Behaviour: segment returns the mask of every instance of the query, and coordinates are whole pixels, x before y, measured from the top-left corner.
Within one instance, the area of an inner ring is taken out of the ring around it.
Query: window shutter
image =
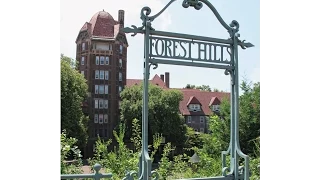
[[[86,42],[86,48],[84,49],[88,50],[89,42]]]

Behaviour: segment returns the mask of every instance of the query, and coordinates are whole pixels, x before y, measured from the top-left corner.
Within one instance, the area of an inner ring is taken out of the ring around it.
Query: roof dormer
[[[220,111],[220,104],[221,104],[220,100],[216,97],[212,97],[209,103],[209,106],[211,110],[215,112]]]
[[[200,102],[196,97],[192,96],[189,98],[188,104],[187,102],[187,106],[190,112],[191,111],[195,111],[193,112],[201,111],[201,106],[202,106]]]

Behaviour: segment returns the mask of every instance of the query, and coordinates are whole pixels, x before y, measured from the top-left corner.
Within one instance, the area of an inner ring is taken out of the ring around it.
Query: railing
[[[111,50],[106,50],[92,49],[92,53],[94,54],[98,54],[101,55],[99,54],[104,55],[113,55],[113,51]]]
[[[102,178],[110,178],[112,177],[112,173],[102,173],[98,172],[101,170],[101,165],[99,164],[95,164],[93,168],[95,172],[94,174],[63,174],[61,175],[61,179],[67,179],[84,178],[88,178],[92,179],[99,180]]]

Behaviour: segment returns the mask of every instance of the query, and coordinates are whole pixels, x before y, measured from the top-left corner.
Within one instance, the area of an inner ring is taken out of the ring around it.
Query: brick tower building
[[[78,34],[76,41],[77,48],[76,55],[76,59],[79,65],[78,69],[84,76],[87,81],[89,91],[87,100],[83,104],[84,112],[90,117],[88,128],[89,137],[87,146],[84,150],[84,158],[92,156],[94,147],[94,143],[98,136],[104,139],[111,139],[113,128],[117,125],[120,118],[120,111],[119,106],[121,101],[119,95],[126,84],[127,56],[127,49],[128,45],[126,35],[120,32],[120,28],[124,27],[124,10],[118,10],[118,22],[107,12],[103,10],[94,14],[90,21],[85,23]]]

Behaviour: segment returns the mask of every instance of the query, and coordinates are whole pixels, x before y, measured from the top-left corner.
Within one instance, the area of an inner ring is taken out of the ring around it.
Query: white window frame
[[[108,114],[104,114],[104,123],[108,123]]]
[[[200,123],[204,123],[204,116],[200,116]]]
[[[119,50],[120,48],[120,54],[124,53],[123,52],[123,46],[121,44]]]
[[[105,63],[105,57],[104,56],[100,56],[100,65],[104,65]]]
[[[108,109],[108,100],[104,100],[103,104],[104,104],[103,108],[106,109]]]
[[[98,123],[99,119],[98,114],[94,114],[94,123]]]
[[[83,42],[82,45],[82,51],[86,50],[85,49],[85,42]]]
[[[99,100],[97,99],[95,99],[95,108],[98,109],[99,107]]]
[[[108,94],[108,85],[104,85],[104,94]]]
[[[118,88],[119,94],[120,94],[122,90],[122,86],[119,86]]]
[[[95,85],[95,94],[98,94],[99,92],[99,85]]]
[[[189,106],[189,110],[192,111],[200,111],[201,109],[201,108],[200,104],[190,104]]]
[[[83,55],[81,58],[81,65],[84,65],[85,64],[84,60],[85,62],[85,57]]]
[[[122,67],[122,59],[119,59],[119,67]]]
[[[105,71],[105,80],[109,80],[109,71]]]
[[[99,94],[104,94],[104,85],[99,85]]]
[[[122,74],[123,73],[119,72],[119,81],[122,81]]]
[[[220,105],[212,105],[212,111],[220,111]]]
[[[99,56],[96,56],[96,65],[99,65],[100,59],[99,61]]]
[[[104,75],[104,71],[102,69],[100,72],[100,79],[104,79],[105,78]]]
[[[109,65],[109,56],[106,56],[105,59],[105,65]]]
[[[103,114],[99,114],[99,124],[103,124],[104,119]]]
[[[99,79],[99,70],[95,70],[95,79]]]
[[[104,103],[103,99],[99,99],[99,109],[103,109],[104,105]]]
[[[190,123],[192,122],[192,120],[191,116],[188,116],[187,118],[187,122]]]
[[[200,132],[204,133],[204,128],[200,128]]]

